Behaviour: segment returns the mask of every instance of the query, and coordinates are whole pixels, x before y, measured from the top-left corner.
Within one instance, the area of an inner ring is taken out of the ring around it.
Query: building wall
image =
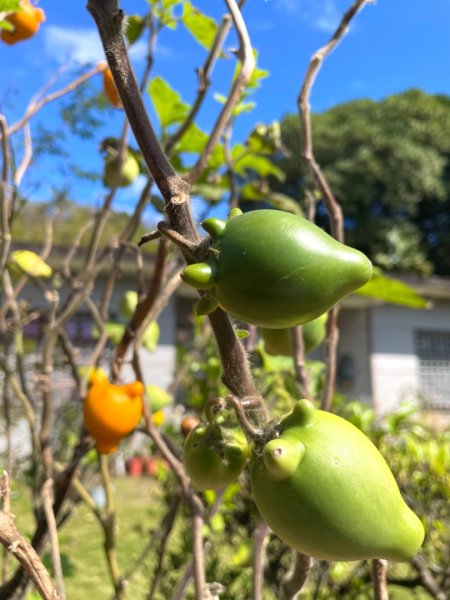
[[[338,350],[338,375],[337,380],[338,390],[344,393],[353,399],[369,403],[371,402],[371,378],[369,354],[369,332],[368,309],[364,308],[358,309],[348,309],[344,308],[340,311],[339,318],[340,336]]]
[[[419,365],[416,346],[415,335],[417,331],[425,331],[450,332],[450,302],[442,301],[437,303],[429,310],[416,310],[390,305],[386,305],[370,309],[370,327],[371,337],[369,351],[371,356],[372,388],[374,405],[379,412],[386,412],[395,408],[402,399],[416,400],[420,396]]]

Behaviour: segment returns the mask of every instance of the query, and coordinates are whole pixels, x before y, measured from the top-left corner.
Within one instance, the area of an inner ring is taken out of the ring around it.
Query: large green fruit
[[[347,421],[330,413],[314,409],[313,405],[306,400],[301,400],[295,406],[292,412],[281,420],[281,436],[268,442],[259,455],[255,453],[252,463],[251,480],[255,502],[263,518],[277,535],[287,544],[296,550],[319,559],[341,561],[380,558],[397,561],[407,560],[417,553],[423,541],[424,531],[421,521],[404,502],[392,473],[379,451],[363,433]]]
[[[260,328],[260,332],[264,342],[264,348],[267,353],[272,355],[291,356],[293,351],[291,329],[274,329]],[[308,354],[318,347],[324,340],[326,336],[326,324],[328,317],[327,313],[301,326],[301,331],[303,339],[304,349],[304,353]]]
[[[231,217],[227,222],[216,219],[207,219],[202,225],[214,240],[207,262],[187,266],[182,273],[183,280],[194,287],[208,292],[206,302],[202,297],[201,308],[206,312],[211,311],[217,305],[240,320],[267,328],[287,328],[311,321],[328,310],[344,297],[366,283],[372,277],[372,265],[365,255],[338,242],[312,223],[296,215],[277,210],[258,210]]]
[[[138,177],[140,170],[138,162],[134,156],[130,153],[128,153],[123,162],[120,169],[120,161],[118,156],[108,154],[105,159],[103,183],[104,183],[105,187],[112,188],[115,186],[124,187],[128,186]]]
[[[247,441],[241,430],[225,428],[218,430],[208,425],[200,424],[191,431],[184,442],[184,462],[187,473],[191,479],[193,487],[198,490],[205,490],[209,489],[216,490],[222,489],[237,479],[243,469],[249,455],[249,449]]]

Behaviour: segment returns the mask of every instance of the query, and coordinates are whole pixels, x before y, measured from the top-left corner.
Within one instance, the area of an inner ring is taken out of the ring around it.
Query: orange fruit
[[[103,72],[103,87],[104,93],[112,105],[116,108],[123,108],[123,106],[116,86],[111,72],[108,66]]]
[[[33,37],[40,27],[40,23],[45,21],[45,14],[43,10],[32,5],[30,0],[22,0],[21,5],[21,10],[10,14],[4,18],[14,27],[14,31],[1,30],[0,37],[7,44],[12,45],[23,40]]]
[[[102,454],[111,454],[116,450],[121,439],[131,433],[141,418],[143,407],[142,395],[144,391],[144,385],[138,381],[123,385],[114,385],[94,374],[91,387],[85,400],[83,415],[86,428],[96,441],[97,450]]]

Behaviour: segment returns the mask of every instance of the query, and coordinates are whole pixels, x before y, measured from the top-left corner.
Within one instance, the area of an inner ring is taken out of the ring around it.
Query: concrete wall
[[[344,393],[353,399],[369,403],[371,402],[371,378],[369,354],[370,338],[368,309],[362,309],[341,309],[339,317],[340,336],[338,350],[338,390]],[[349,367],[353,373],[353,377],[348,377],[348,371]]]
[[[385,412],[395,408],[402,399],[416,400],[420,392],[419,371],[419,362],[416,355],[415,334],[418,330],[427,331],[450,332],[450,302],[438,302],[429,310],[415,310],[391,305],[387,305],[371,309],[370,318],[371,344],[370,344],[373,402],[378,411]]]

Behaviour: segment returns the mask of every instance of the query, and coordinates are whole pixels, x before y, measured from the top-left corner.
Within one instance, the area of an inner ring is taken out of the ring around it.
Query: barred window
[[[426,331],[416,331],[416,349],[419,362],[419,382],[420,390],[427,404],[435,408],[441,408],[450,409],[450,332]]]

